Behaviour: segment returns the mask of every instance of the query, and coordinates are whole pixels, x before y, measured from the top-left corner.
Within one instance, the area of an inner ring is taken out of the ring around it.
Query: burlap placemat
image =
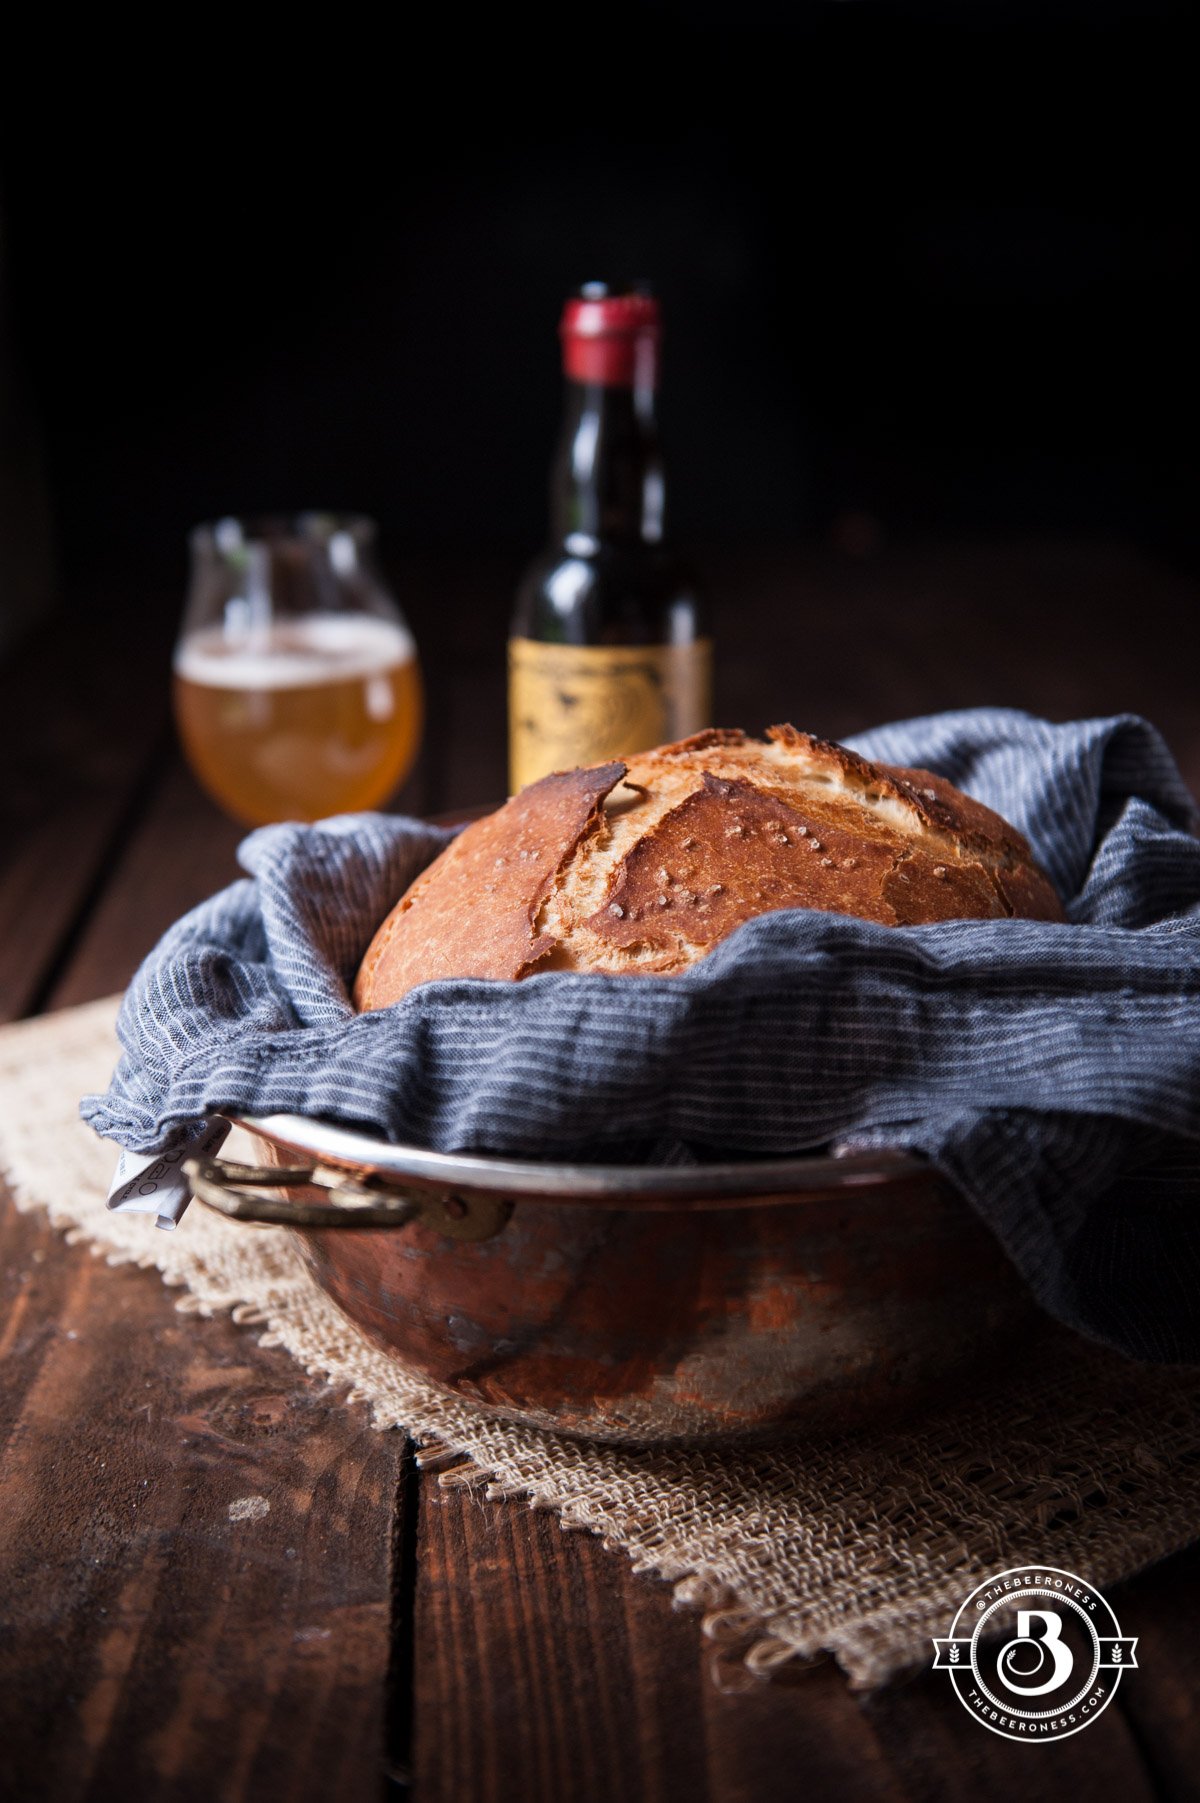
[[[243,1229],[195,1205],[175,1234],[157,1231],[148,1217],[107,1213],[103,1203],[116,1155],[76,1118],[78,1096],[102,1086],[113,1064],[115,1001],[109,1000],[0,1031],[0,1159],[19,1208],[45,1207],[53,1223],[115,1264],[135,1261],[187,1291],[176,1306],[202,1316],[227,1308],[236,1320],[262,1329],[262,1343],[284,1347],[309,1371],[348,1385],[348,1398],[368,1402],[377,1428],[404,1426],[425,1445],[427,1459],[461,1458],[439,1481],[485,1485],[488,1497],[519,1497],[556,1511],[564,1525],[590,1529],[631,1556],[635,1567],[674,1582],[679,1600],[702,1606],[710,1635],[744,1642],[749,1669],[764,1673],[789,1660],[831,1652],[857,1687],[869,1687],[931,1657],[931,1637],[946,1633],[958,1605],[982,1579],[1026,1560],[1053,1564],[1105,1588],[1200,1536],[1200,1371],[1134,1365],[1074,1341],[1056,1341],[1056,1356],[939,1414],[848,1440],[798,1438],[764,1450],[638,1451],[581,1444],[481,1418],[410,1377],[366,1342],[311,1283],[285,1230]]]

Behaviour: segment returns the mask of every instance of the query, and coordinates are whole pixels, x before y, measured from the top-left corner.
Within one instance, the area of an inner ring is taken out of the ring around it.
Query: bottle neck
[[[659,544],[663,533],[664,484],[653,387],[639,385],[631,387],[569,380],[566,385],[566,416],[551,483],[552,528],[555,538],[574,554],[585,556],[609,545]]]

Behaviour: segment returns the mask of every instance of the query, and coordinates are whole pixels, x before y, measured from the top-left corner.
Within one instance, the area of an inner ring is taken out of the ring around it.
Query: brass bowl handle
[[[303,1228],[402,1227],[418,1219],[451,1239],[480,1242],[500,1232],[512,1212],[512,1203],[487,1194],[470,1195],[374,1188],[353,1181],[342,1171],[320,1165],[280,1166],[247,1165],[218,1159],[189,1159],[182,1166],[197,1199],[228,1218],[240,1221]],[[329,1190],[328,1202],[301,1201],[256,1193],[261,1190],[287,1189],[293,1186],[316,1186]]]

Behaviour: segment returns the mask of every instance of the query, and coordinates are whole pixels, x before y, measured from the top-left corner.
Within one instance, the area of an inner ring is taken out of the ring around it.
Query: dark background
[[[0,170],[9,331],[23,424],[17,453],[44,481],[59,595],[106,577],[128,594],[180,591],[186,527],[218,513],[320,506],[371,511],[392,548],[504,546],[517,564],[544,533],[544,483],[559,407],[556,322],[563,295],[583,278],[625,272],[657,281],[667,317],[664,416],[673,524],[684,540],[833,541],[855,551],[906,533],[1115,534],[1185,561],[1195,553],[1194,343],[1197,312],[1190,44],[1185,10],[1144,0],[1086,4],[627,4],[543,14],[334,15],[248,40],[244,21],[199,14],[171,24],[179,39],[74,26],[65,58],[49,27],[7,116]]]

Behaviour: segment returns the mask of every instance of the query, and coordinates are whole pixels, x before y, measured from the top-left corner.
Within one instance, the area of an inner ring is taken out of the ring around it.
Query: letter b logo
[[[1070,1676],[1074,1665],[1074,1654],[1062,1639],[1062,1621],[1056,1610],[1018,1610],[1016,1636],[1007,1642],[998,1655],[996,1666],[997,1674],[1009,1691],[1023,1698],[1031,1698],[1045,1695],[1063,1685]],[[1034,1622],[1041,1624],[1042,1632],[1035,1633]]]

